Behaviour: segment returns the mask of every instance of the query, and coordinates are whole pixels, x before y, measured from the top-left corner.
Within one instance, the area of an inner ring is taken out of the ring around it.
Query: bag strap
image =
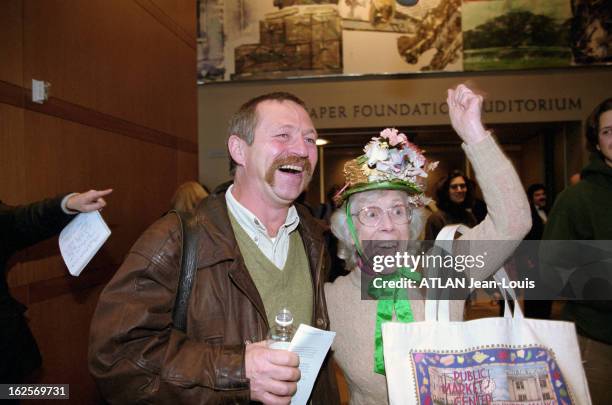
[[[182,238],[182,245],[180,267],[180,274],[172,316],[173,327],[186,333],[187,323],[187,317],[188,305],[194,279],[196,275],[198,254],[197,249],[198,242],[197,221],[197,217],[191,213],[173,210],[179,220]]]
[[[425,307],[425,320],[436,320],[446,322],[450,322],[450,302],[447,300],[437,300],[427,299]],[[449,252],[452,252],[452,244],[454,241],[456,233],[465,234],[470,228],[462,224],[452,224],[444,227],[439,233],[436,239],[436,245]],[[524,316],[520,308],[515,291],[511,287],[503,288],[500,284],[498,290],[499,289],[504,299],[504,317],[508,318],[512,317],[517,318],[523,318]],[[505,280],[510,280],[503,266],[494,273],[494,279],[501,284]],[[515,302],[514,315],[511,311],[508,302],[509,297]]]
[[[425,304],[425,321],[450,321],[450,304],[449,300],[439,300],[432,297],[427,297]],[[449,252],[450,255],[453,251],[453,245],[456,233],[465,233],[469,228],[462,224],[452,224],[444,227],[439,231],[434,244],[439,248],[441,252]],[[435,277],[439,276],[437,270],[434,275]]]

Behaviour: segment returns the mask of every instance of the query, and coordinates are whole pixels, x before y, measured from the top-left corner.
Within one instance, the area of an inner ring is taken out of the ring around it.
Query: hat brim
[[[397,190],[404,191],[412,195],[417,194],[421,194],[424,192],[415,184],[403,181],[379,181],[381,182],[361,183],[357,184],[351,187],[341,194],[340,198],[340,202],[343,202],[352,195],[363,192],[375,190]]]

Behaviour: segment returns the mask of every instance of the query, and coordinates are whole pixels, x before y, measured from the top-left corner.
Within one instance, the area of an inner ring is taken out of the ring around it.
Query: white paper
[[[78,276],[109,237],[111,232],[107,225],[98,211],[94,211],[87,213],[80,213],[61,231],[59,238],[59,245],[62,256],[70,273],[74,276]]]
[[[298,354],[300,358],[299,368],[301,373],[301,377],[298,383],[296,393],[292,398],[291,405],[306,405],[315,381],[326,355],[330,348],[335,337],[335,332],[326,331],[312,327],[307,325],[301,324],[293,338],[289,350]]]

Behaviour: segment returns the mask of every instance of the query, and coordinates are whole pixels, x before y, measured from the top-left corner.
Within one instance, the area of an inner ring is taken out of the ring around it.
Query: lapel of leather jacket
[[[240,289],[256,308],[263,322],[269,327],[265,310],[261,297],[247,269],[243,258],[238,246],[230,221],[224,193],[213,194],[206,198],[198,210],[198,219],[212,241],[211,246],[215,247],[214,251],[201,251],[199,259],[200,267],[207,267],[222,261],[230,261],[228,275],[235,285]]]

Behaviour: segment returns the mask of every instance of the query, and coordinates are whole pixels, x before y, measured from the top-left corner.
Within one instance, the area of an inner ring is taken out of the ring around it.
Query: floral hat
[[[346,163],[344,167],[345,185],[334,198],[335,204],[340,205],[352,195],[361,192],[379,189],[394,189],[406,191],[410,196],[411,203],[420,206],[426,205],[431,200],[424,195],[427,175],[438,166],[438,162],[427,162],[422,150],[412,143],[408,141],[406,135],[393,128],[387,128],[380,132],[380,137],[374,137],[364,148],[364,154]]]

